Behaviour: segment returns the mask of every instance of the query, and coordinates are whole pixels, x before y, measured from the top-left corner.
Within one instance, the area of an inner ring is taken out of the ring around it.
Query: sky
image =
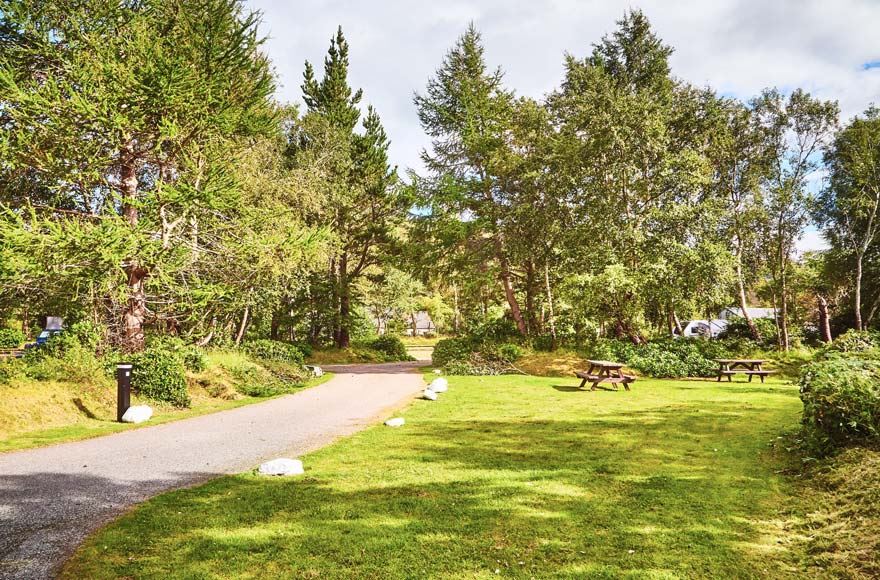
[[[520,95],[540,98],[558,86],[562,78],[564,54],[585,57],[604,34],[610,33],[627,8],[643,9],[661,38],[675,49],[670,64],[674,75],[695,85],[708,86],[725,95],[747,100],[768,86],[787,91],[800,86],[820,98],[838,100],[844,120],[859,113],[876,100],[880,105],[880,44],[875,40],[880,21],[880,0],[560,0],[405,1],[401,0],[249,0],[248,5],[262,13],[262,33],[268,37],[266,47],[279,79],[278,97],[280,101],[301,103],[300,87],[305,59],[311,61],[320,72],[329,41],[340,24],[350,45],[350,82],[364,90],[364,102],[375,106],[391,139],[390,156],[401,169],[420,169],[419,152],[429,144],[419,124],[413,101],[413,93],[422,91],[446,53],[471,21],[482,32],[488,65],[502,68],[507,86]],[[819,234],[811,229],[800,244],[802,250],[823,247]]]

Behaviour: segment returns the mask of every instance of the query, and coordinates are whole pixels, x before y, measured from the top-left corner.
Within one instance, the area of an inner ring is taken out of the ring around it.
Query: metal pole
[[[117,421],[122,423],[122,417],[130,406],[131,376],[132,364],[126,363],[119,363],[117,367]]]

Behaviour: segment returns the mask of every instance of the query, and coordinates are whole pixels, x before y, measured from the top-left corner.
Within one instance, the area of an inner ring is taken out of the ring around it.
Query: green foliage
[[[804,405],[803,424],[806,431],[808,444],[817,452],[826,452],[838,446],[867,440],[876,441],[880,438],[880,361],[839,358],[815,362],[803,367],[799,381],[800,395]]]
[[[733,339],[753,341],[753,338],[747,322],[745,318],[740,316],[732,316],[728,321],[727,327],[719,334],[719,338],[724,339]],[[757,328],[761,336],[761,342],[756,345],[764,348],[777,345],[777,335],[778,329],[775,321],[768,318],[755,318],[751,320]]]
[[[132,374],[132,388],[142,396],[159,402],[166,403],[179,407],[190,407],[191,401],[187,388],[184,364],[179,354],[162,348],[149,348],[142,352],[131,356],[127,360],[133,365]]]
[[[477,337],[446,339],[437,342],[433,352],[432,361],[435,366],[442,367],[448,374],[465,375],[496,375],[514,371],[513,364],[523,356],[523,349],[519,345],[511,343],[496,344]]]
[[[405,361],[411,359],[407,352],[406,347],[400,338],[396,336],[387,334],[365,343],[367,347],[382,353],[387,361]]]
[[[26,375],[23,361],[16,359],[4,359],[0,361],[0,385],[11,383],[12,381]]]
[[[236,390],[243,395],[255,397],[269,397],[291,392],[296,389],[301,387],[305,378],[299,373],[289,374],[290,367],[276,367],[273,371],[260,365],[245,362],[228,368],[234,379]],[[284,364],[275,362],[280,365]]]
[[[499,345],[496,350],[498,359],[504,362],[513,363],[522,358],[524,353],[523,348],[516,344],[508,343]]]
[[[173,353],[180,359],[186,370],[196,373],[204,372],[207,369],[208,363],[204,350],[192,344],[189,344],[180,337],[168,335],[156,335],[148,337],[147,342],[148,347],[161,350],[165,350]]]
[[[877,353],[880,348],[880,333],[873,331],[859,331],[851,329],[837,337],[828,345],[822,350],[826,356],[843,355],[863,355],[867,353]]]
[[[261,359],[291,363],[298,365],[302,365],[304,361],[303,353],[293,344],[267,339],[259,339],[246,342],[242,345],[242,349],[252,356]]]
[[[472,351],[472,345],[469,340],[462,338],[449,338],[438,341],[434,348],[432,355],[432,362],[434,366],[441,367],[446,367],[450,362],[465,360],[469,356]]]
[[[192,347],[184,351],[183,356],[183,362],[186,369],[192,372],[198,373],[206,370],[208,365],[207,358],[205,354],[202,350],[195,347]]]
[[[0,349],[8,349],[21,347],[25,340],[24,333],[17,329],[5,328],[0,328]]]
[[[26,364],[25,372],[28,377],[38,380],[55,380],[78,381],[89,383],[106,374],[104,362],[97,357],[96,352],[103,338],[103,330],[89,321],[76,322],[60,333],[51,337],[44,345],[28,349],[25,353],[24,360]]]
[[[735,346],[739,343],[717,340],[689,339],[664,339],[652,341],[638,346],[626,341],[607,339],[600,339],[591,345],[588,350],[589,358],[621,362],[645,375],[660,378],[697,377],[712,377],[717,375],[718,363],[713,359],[731,357],[736,351]]]

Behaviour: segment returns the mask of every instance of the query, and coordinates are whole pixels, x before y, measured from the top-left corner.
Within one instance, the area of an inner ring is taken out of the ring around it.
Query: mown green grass
[[[131,404],[150,404],[154,410],[154,415],[148,422],[135,425],[115,422],[115,417],[110,418],[116,409],[101,409],[101,415],[84,416],[79,417],[71,424],[19,433],[0,440],[0,453],[87,439],[127,430],[142,428],[240,407],[247,405],[266,401],[273,397],[254,397],[244,396],[240,398],[230,400],[201,397],[195,398],[190,408],[180,409],[167,405],[160,405],[148,400],[141,400],[135,397]],[[331,379],[333,375],[327,372],[323,377],[311,379],[303,388],[319,385]],[[32,388],[39,388],[38,381]],[[16,391],[10,390],[14,397]]]
[[[399,430],[378,426],[305,457],[306,476],[292,479],[268,479],[249,474],[221,478],[203,486],[162,495],[140,506],[90,539],[65,567],[66,578],[496,578],[776,578],[799,575],[789,564],[781,523],[791,491],[767,445],[782,431],[797,424],[800,405],[795,388],[776,380],[761,384],[639,380],[630,392],[577,392],[571,379],[509,376],[450,378],[451,389],[436,402],[417,401],[404,414],[408,423]]]

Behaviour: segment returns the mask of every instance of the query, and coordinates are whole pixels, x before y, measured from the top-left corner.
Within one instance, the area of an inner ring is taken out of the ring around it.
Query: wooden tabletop
[[[610,361],[598,360],[589,360],[587,361],[590,365],[603,367],[608,368],[622,368],[625,364]]]
[[[735,363],[760,364],[767,362],[767,359],[715,359],[715,361],[722,364]]]

